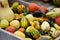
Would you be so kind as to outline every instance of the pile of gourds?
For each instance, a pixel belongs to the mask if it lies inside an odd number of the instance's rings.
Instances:
[[[59,36],[60,36],[59,30],[60,32],[60,25],[59,27],[60,21],[60,16],[59,18],[60,14],[60,11],[59,13],[60,8],[54,8],[53,10],[49,11],[43,6],[40,6],[40,8],[37,4],[33,3],[29,4],[26,8],[25,6],[18,3],[19,2],[14,2],[11,7],[11,8],[14,13],[14,19],[11,21],[9,21],[5,19],[0,20],[0,28],[2,28],[9,32],[10,32],[16,35],[17,36],[18,36],[25,39],[26,40],[53,40]],[[7,15],[6,14],[6,16],[7,16]],[[3,25],[3,26],[2,27],[2,25]]]

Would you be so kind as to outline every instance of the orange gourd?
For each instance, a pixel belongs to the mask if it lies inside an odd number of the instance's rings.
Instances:
[[[28,8],[29,11],[33,12],[38,9],[38,5],[34,3],[30,3],[27,8]]]

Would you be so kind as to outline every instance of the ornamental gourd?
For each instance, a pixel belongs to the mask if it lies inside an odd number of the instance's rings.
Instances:
[[[26,18],[24,17],[22,17],[21,22],[21,27],[26,28],[28,26],[28,22]]]
[[[46,21],[44,21],[41,26],[41,29],[46,32],[48,32],[50,30],[50,26],[48,22]]]
[[[21,38],[25,38],[26,37],[25,34],[20,31],[17,31],[13,33],[16,34],[14,35],[21,37]]]
[[[0,9],[0,20],[3,19],[8,19],[6,20],[10,21],[14,19],[14,14],[12,10],[10,8],[8,2],[8,0],[0,0],[0,6],[1,4]]]
[[[14,20],[10,22],[10,26],[12,26],[18,29],[20,26],[20,22],[18,20]]]
[[[59,35],[58,31],[54,28],[52,26],[50,30],[50,35],[54,38],[58,37]]]
[[[38,5],[34,3],[30,3],[27,8],[28,8],[29,11],[33,12],[37,10],[38,10]]]
[[[34,39],[35,38],[39,38],[40,34],[39,35],[39,31],[34,28],[33,27],[30,31],[30,32]]]
[[[54,40],[48,35],[43,35],[45,36],[42,36],[41,35],[40,40]]]
[[[17,11],[21,13],[23,13],[25,10],[25,6],[23,5],[18,5],[17,7]]]
[[[29,21],[34,21],[34,19],[33,15],[29,14],[25,16],[28,20]]]
[[[40,28],[40,23],[38,21],[34,21],[35,25],[35,27],[38,31]]]

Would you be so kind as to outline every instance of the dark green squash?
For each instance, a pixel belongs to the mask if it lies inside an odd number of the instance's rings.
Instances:
[[[33,38],[31,34],[29,33],[31,32],[25,32],[26,37],[31,38]]]
[[[38,10],[33,13],[31,14],[35,17],[41,17],[41,16],[45,17],[46,16],[44,12]]]
[[[41,30],[39,31],[41,35],[45,35],[47,33],[45,31]]]

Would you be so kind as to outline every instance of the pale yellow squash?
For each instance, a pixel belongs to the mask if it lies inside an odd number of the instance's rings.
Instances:
[[[10,8],[8,2],[8,0],[0,0],[0,20],[3,19],[8,19],[6,20],[10,21],[14,19],[14,14],[12,10]],[[2,6],[1,7],[1,5],[2,5]]]

